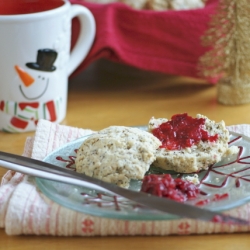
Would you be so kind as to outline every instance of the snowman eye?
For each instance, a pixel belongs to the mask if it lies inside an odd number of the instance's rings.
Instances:
[[[38,78],[42,78],[40,79],[45,80],[45,77],[43,77],[39,75]]]

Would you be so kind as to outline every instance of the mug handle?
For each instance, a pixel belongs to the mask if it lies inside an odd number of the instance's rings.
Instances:
[[[69,60],[69,64],[67,72],[68,76],[76,69],[85,58],[91,47],[93,43],[96,32],[96,27],[94,18],[92,13],[86,8],[80,5],[72,5],[71,8],[71,12],[70,16],[71,20],[75,17],[78,17],[80,22],[80,29],[79,36],[75,45],[72,51],[71,52]]]

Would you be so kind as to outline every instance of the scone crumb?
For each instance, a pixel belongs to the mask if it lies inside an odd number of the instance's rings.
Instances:
[[[193,184],[198,185],[200,184],[199,178],[197,174],[192,175],[194,176],[189,176],[189,175],[184,177],[183,179],[193,183]]]

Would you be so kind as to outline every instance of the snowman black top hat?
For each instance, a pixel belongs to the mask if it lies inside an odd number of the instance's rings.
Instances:
[[[57,57],[57,53],[55,50],[49,49],[39,49],[37,55],[37,62],[32,63],[26,63],[26,66],[32,69],[43,71],[50,72],[54,71],[56,68],[53,64]]]

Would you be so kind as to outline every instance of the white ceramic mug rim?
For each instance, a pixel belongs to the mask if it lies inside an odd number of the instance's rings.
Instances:
[[[59,12],[64,11],[64,9],[68,8],[70,4],[67,0],[62,0],[63,3],[64,1],[63,5],[60,6],[49,10],[38,12],[30,13],[26,14],[22,14],[0,15],[0,22],[10,22],[19,21],[17,22],[24,21],[28,21],[36,19],[43,19],[56,14]]]

